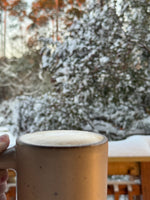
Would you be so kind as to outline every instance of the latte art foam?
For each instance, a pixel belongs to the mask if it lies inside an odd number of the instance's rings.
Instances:
[[[104,137],[102,135],[90,132],[80,131],[74,131],[68,130],[70,131],[64,130],[58,130],[56,131],[48,131],[32,133],[24,135],[20,137],[20,141],[29,144],[41,146],[74,146],[85,145],[94,144],[99,142],[103,140]]]

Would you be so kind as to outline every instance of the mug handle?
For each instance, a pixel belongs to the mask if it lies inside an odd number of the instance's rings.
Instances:
[[[0,169],[7,169],[11,168],[16,170],[16,150],[15,146],[13,147],[12,147],[8,149],[7,148],[4,152],[0,153]]]

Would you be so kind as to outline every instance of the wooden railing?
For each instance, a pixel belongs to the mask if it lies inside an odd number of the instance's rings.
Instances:
[[[7,200],[16,200],[16,175],[15,171],[12,170],[8,170],[9,178],[8,180],[6,192]]]
[[[140,136],[134,136],[130,137],[125,140],[113,142],[109,142],[109,148],[108,169],[108,175],[128,175],[132,178],[130,180],[123,184],[120,181],[120,184],[114,183],[112,184],[108,184],[108,194],[113,194],[115,198],[115,200],[119,200],[119,196],[122,194],[126,194],[127,195],[129,200],[136,200],[134,199],[143,200],[150,200],[150,136],[142,136],[138,135]],[[138,178],[138,182],[132,180]]]
[[[129,200],[141,200],[142,198],[143,197],[143,200],[150,200],[150,199],[143,195],[143,188],[144,186],[141,177],[141,168],[140,168],[142,163],[138,161],[134,161],[126,159],[124,160],[121,158],[116,159],[116,157],[114,161],[111,157],[111,159],[109,159],[108,170],[108,175],[121,175],[121,178],[117,179],[118,178],[114,179],[108,181],[108,195],[112,195],[114,196],[114,200],[119,200],[119,199],[121,195],[125,195],[127,196]],[[128,178],[126,181],[125,177],[129,177]]]

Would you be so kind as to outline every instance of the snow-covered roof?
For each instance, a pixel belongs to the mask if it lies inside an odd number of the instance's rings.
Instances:
[[[148,135],[133,135],[135,136],[131,136],[126,139],[118,141],[110,141],[109,144],[109,152],[108,154],[110,158],[113,157],[150,157],[150,136]]]

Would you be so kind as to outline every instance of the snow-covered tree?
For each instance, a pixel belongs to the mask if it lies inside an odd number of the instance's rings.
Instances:
[[[44,39],[45,45],[43,49],[43,68],[49,68],[50,76],[54,84],[54,91],[57,91],[67,106],[67,108],[70,108],[70,113],[75,112],[76,114],[74,119],[81,117],[81,112],[85,123],[83,127],[87,127],[101,133],[102,129],[109,132],[113,131],[106,126],[108,121],[115,129],[116,134],[121,129],[129,130],[132,125],[133,120],[137,120],[143,117],[144,114],[142,102],[142,96],[139,96],[138,92],[143,90],[144,82],[143,78],[138,81],[137,80],[143,76],[144,71],[136,60],[137,49],[135,41],[131,40],[130,36],[125,29],[125,22],[123,16],[119,16],[116,14],[116,10],[106,3],[102,8],[99,4],[96,4],[86,10],[82,18],[74,22],[70,29],[68,34],[63,43],[55,42],[50,39]],[[74,110],[70,105],[76,105]],[[114,120],[114,114],[116,118]]]

